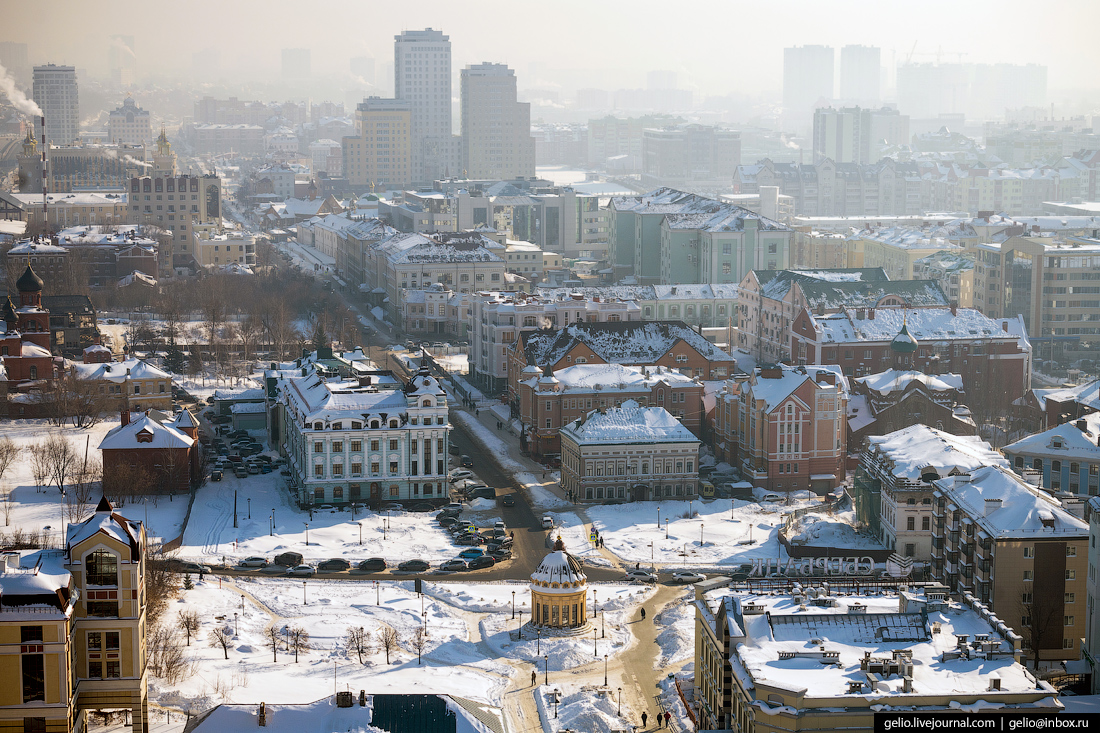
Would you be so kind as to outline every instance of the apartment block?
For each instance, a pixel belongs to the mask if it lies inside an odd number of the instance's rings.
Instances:
[[[513,70],[502,64],[483,63],[466,66],[461,73],[461,116],[463,177],[507,179],[517,177],[529,177],[535,175],[535,146],[530,127],[530,104],[517,101],[516,77]]]
[[[413,180],[414,137],[412,128],[413,106],[409,101],[371,97],[357,105],[355,115],[356,135],[342,138],[342,163],[344,174],[350,185],[358,189],[382,190],[405,185]]]

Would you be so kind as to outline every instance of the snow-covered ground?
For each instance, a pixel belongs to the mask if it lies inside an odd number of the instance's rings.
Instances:
[[[806,544],[818,546],[882,549],[882,545],[872,535],[858,532],[855,528],[857,521],[854,508],[831,515],[825,514],[809,514],[799,518],[793,525],[788,538],[793,544]]]

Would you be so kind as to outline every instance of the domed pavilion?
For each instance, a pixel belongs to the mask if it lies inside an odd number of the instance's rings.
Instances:
[[[531,624],[544,629],[579,629],[587,626],[586,598],[587,594],[587,579],[578,560],[565,551],[565,545],[559,535],[553,549],[543,560],[532,575],[530,584],[532,613]]]

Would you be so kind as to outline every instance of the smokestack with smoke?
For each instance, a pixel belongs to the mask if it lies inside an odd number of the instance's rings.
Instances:
[[[128,154],[123,156],[124,161],[140,167],[147,168],[151,168],[152,164],[139,160]]]
[[[27,115],[34,116],[42,116],[43,112],[37,104],[32,100],[26,97],[22,91],[17,87],[14,79],[4,67],[0,64],[0,93],[3,93],[19,111]]]

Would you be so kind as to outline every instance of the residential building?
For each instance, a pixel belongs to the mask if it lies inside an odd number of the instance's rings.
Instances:
[[[917,260],[937,253],[948,252],[960,255],[966,247],[977,244],[978,237],[974,229],[965,222],[955,222],[943,227],[924,228],[896,227],[881,229],[868,228],[848,236],[848,258],[850,267],[881,267],[892,280],[915,280],[915,264]]]
[[[832,314],[849,307],[918,307],[945,306],[950,303],[935,282],[891,281],[881,268],[840,268],[818,270],[752,270],[746,273],[738,287],[738,304],[739,314],[737,347],[751,354],[760,362],[778,362],[792,359],[790,328],[796,317],[805,309],[817,314]]]
[[[147,167],[145,160],[147,147],[143,144],[120,143],[116,144],[71,143],[63,146],[51,143],[48,153],[47,177],[49,193],[64,193],[103,189],[121,192],[125,190],[126,182],[133,176],[140,175]],[[40,203],[43,185],[41,151],[36,141],[29,132],[23,143],[22,153],[18,158],[18,178],[20,191],[25,194],[36,194]]]
[[[513,70],[502,64],[483,63],[469,65],[461,71],[461,100],[462,164],[464,177],[507,179],[518,177],[529,177],[535,175],[535,141],[531,135],[530,104],[517,101],[516,77]]]
[[[413,105],[409,100],[369,97],[357,105],[355,115],[355,135],[341,138],[343,175],[356,190],[383,190],[406,185],[414,180],[414,154]]]
[[[535,456],[559,455],[561,450],[558,432],[562,426],[588,414],[591,410],[618,407],[630,399],[643,407],[652,406],[665,408],[697,437],[702,437],[704,429],[704,387],[697,379],[663,367],[640,367],[611,363],[607,364],[579,364],[547,374],[540,373],[537,367],[531,366],[526,368],[528,378],[519,383],[519,418],[525,429],[520,442]]]
[[[1097,570],[1100,566],[1100,543],[1097,539],[1100,534],[1100,500],[1093,498],[1086,503],[1086,517],[1089,528],[1088,565],[1085,631],[1082,648],[1082,659],[1088,662],[1092,677],[1090,690],[1091,694],[1096,694],[1100,686],[1100,678],[1097,674],[1096,664],[1097,650],[1100,646],[1100,614],[1096,613],[1097,600],[1100,596],[1100,574]]]
[[[848,268],[848,235],[837,232],[812,230],[808,227],[800,226],[795,228],[790,260],[792,269],[819,269],[826,270]]]
[[[1025,396],[1022,405],[1018,405],[1017,415],[1025,420],[1027,428],[1033,431],[1045,430],[1047,428],[1069,422],[1100,410],[1100,379],[1094,379],[1075,386],[1040,389],[1031,389]]]
[[[794,216],[794,198],[780,193],[778,187],[772,186],[764,186],[754,193],[728,194],[719,194],[719,200],[747,209],[767,218],[775,220],[788,225]]]
[[[90,517],[67,526],[65,549],[7,553],[0,577],[0,634],[5,646],[0,661],[3,677],[11,682],[0,693],[0,728],[25,731],[86,731],[88,710],[130,710],[135,730],[149,731],[146,658],[145,525],[121,517],[104,498]]]
[[[815,108],[831,102],[834,95],[834,48],[826,46],[807,45],[785,48],[783,66],[783,113],[789,129],[806,129]]]
[[[576,321],[567,325],[520,332],[514,343],[508,347],[508,400],[518,407],[519,382],[530,377],[525,367],[535,366],[542,370],[549,368],[552,373],[575,364],[621,364],[631,366],[658,366],[678,370],[682,374],[708,381],[721,380],[731,376],[736,366],[735,359],[680,321],[635,322],[610,320],[605,323]]]
[[[847,382],[838,367],[787,367],[770,365],[755,369],[748,379],[727,380],[726,386],[717,398],[714,414],[714,441],[716,456],[739,467],[742,477],[765,490],[781,493],[804,490],[825,494],[844,482],[845,473],[845,419],[848,395]]]
[[[156,409],[147,409],[131,421],[131,412],[123,408],[121,424],[107,433],[98,446],[102,454],[103,481],[109,493],[121,495],[162,494],[187,494],[198,485],[200,478],[200,446],[197,440],[198,423],[187,409],[174,416]],[[136,395],[132,407],[137,407]]]
[[[447,499],[448,403],[444,390],[424,365],[401,390],[383,390],[369,384],[369,380],[325,380],[314,372],[302,376],[296,371],[283,374],[275,384],[278,408],[283,414],[275,420],[285,429],[285,439],[279,450],[288,456],[291,473],[291,492],[301,507],[329,504],[366,504],[377,509],[383,502],[442,502]]]
[[[968,592],[981,601],[1024,638],[1024,647],[1040,669],[1081,657],[1080,642],[1086,631],[1087,612],[1085,608],[1089,533],[1087,523],[1062,508],[1057,499],[1031,485],[1004,466],[984,466],[964,475],[948,476],[936,481],[933,501],[932,578],[958,593]]]
[[[47,195],[48,206],[46,211],[48,228],[52,232],[70,227],[86,225],[109,225],[123,224],[129,221],[129,200],[126,193],[79,192]],[[33,230],[41,230],[43,226],[42,194],[19,193],[10,195],[23,205],[29,228]]]
[[[158,259],[159,243],[150,237],[143,236],[138,227],[131,225],[84,225],[63,229],[56,235],[57,244],[66,249],[72,274],[70,282],[84,282],[95,287],[115,287],[120,278],[130,275],[136,271],[155,276],[158,271]]]
[[[58,353],[71,358],[81,354],[84,349],[98,341],[100,335],[97,325],[96,311],[88,295],[63,295],[43,295],[41,300],[43,309],[49,312],[49,319],[51,338],[51,347],[54,353]]]
[[[107,127],[108,133],[107,137],[109,141],[118,144],[124,143],[143,146],[152,144],[154,140],[150,113],[138,106],[131,96],[127,96],[122,105],[109,113]]]
[[[200,225],[220,226],[222,214],[222,180],[213,173],[199,176],[181,175],[158,171],[151,175],[131,178],[129,186],[129,202],[128,223],[156,226],[167,231],[168,235],[161,240],[159,251],[159,272],[146,274],[167,277],[173,276],[175,267],[189,267],[195,256],[195,228]]]
[[[544,251],[537,245],[529,242],[506,240],[505,247],[505,256],[508,271],[522,275],[536,283],[542,281],[545,270],[562,268],[562,257],[561,253]]]
[[[925,256],[912,262],[914,279],[936,281],[952,303],[964,308],[974,308],[974,289],[975,259],[972,253],[947,250]]]
[[[715,126],[690,123],[660,128],[647,128],[642,131],[642,181],[645,186],[658,186],[727,187],[741,159],[741,145],[740,132]]]
[[[935,586],[889,594],[861,594],[853,585],[831,576],[828,590],[808,596],[798,590],[756,594],[708,584],[696,585],[694,685],[699,706],[697,729],[750,731],[872,729],[885,693],[893,706],[948,715],[962,707],[993,705],[1003,713],[1043,715],[1062,707],[1055,687],[1037,679],[1022,665],[1021,637],[971,597],[951,601],[946,588]],[[851,590],[842,598],[832,593],[839,585]],[[885,635],[866,631],[871,628],[890,630]]]
[[[264,153],[264,128],[258,124],[219,124],[193,123],[183,128],[184,136],[198,155],[216,155],[231,154],[243,157],[261,157]]]
[[[45,138],[41,126],[41,119],[35,118],[35,136],[45,145],[69,145],[77,141],[80,128],[79,94],[75,66],[60,66],[51,63],[33,67],[32,98],[45,115],[46,125]]]
[[[194,263],[202,268],[218,267],[233,263],[250,266],[257,264],[255,249],[255,237],[246,232],[236,231],[220,234],[215,234],[205,231],[196,233],[194,245]]]
[[[975,246],[977,259],[974,280],[974,306],[993,319],[1021,315],[1040,357],[1060,361],[1087,358],[1100,346],[1100,284],[1096,282],[1100,265],[1100,239],[1089,237],[1071,237],[1011,236],[1001,241]]]
[[[863,104],[874,104],[881,100],[881,80],[882,70],[880,47],[857,45],[845,45],[840,52],[839,97],[845,101]]]
[[[68,278],[70,271],[70,265],[68,257],[68,250],[64,247],[52,244],[49,240],[36,237],[26,240],[22,240],[7,251],[6,258],[7,272],[22,272],[27,266],[32,266],[49,280],[55,282]]]
[[[132,357],[119,362],[93,363],[75,363],[71,365],[72,373],[80,379],[98,383],[100,393],[108,396],[105,409],[115,412],[128,412],[139,413],[146,410],[153,409],[169,414],[173,411],[173,380],[171,374],[137,358]]]
[[[273,200],[283,200],[295,197],[295,181],[297,172],[295,168],[285,163],[279,163],[265,166],[258,169],[253,175],[255,182],[255,190],[257,194],[269,194],[273,196]]]
[[[575,295],[568,292],[557,292],[535,296],[512,292],[483,290],[472,293],[469,298],[468,331],[470,338],[469,363],[470,377],[476,385],[495,394],[507,388],[511,348],[523,331],[581,322],[640,321],[639,309],[635,303],[610,297]]]
[[[919,424],[926,424],[951,435],[968,436],[977,434],[977,427],[966,404],[962,376],[957,374],[925,374],[921,372],[889,369],[880,373],[849,379],[851,386],[848,407],[848,453],[855,456],[863,449],[864,441],[872,436],[880,436]]]
[[[1064,493],[1094,496],[1100,493],[1100,413],[1092,413],[1068,422],[1053,426],[1042,432],[1022,438],[1002,448],[1002,452],[1011,464],[1014,471],[1022,475],[1026,472],[1037,474],[1043,488],[1058,494]]]
[[[992,320],[973,309],[938,308],[871,307],[846,309],[833,315],[818,316],[805,309],[791,323],[791,356],[799,362],[839,364],[847,376],[862,376],[880,372],[887,368],[907,370],[914,369],[930,374],[949,373],[961,375],[970,399],[970,407],[979,422],[1010,410],[1012,402],[1025,394],[1030,385],[1032,349],[1020,318]],[[898,335],[906,341],[906,347],[899,350]]]
[[[610,115],[602,118],[588,120],[587,127],[588,164],[624,172],[641,171],[643,157],[642,148],[643,130],[654,129],[683,122],[681,118],[664,115],[650,115],[632,118],[623,118]],[[600,107],[607,108],[606,103]]]
[[[454,197],[436,192],[404,191],[395,195],[388,201],[379,201],[379,215],[386,219],[397,230],[408,233],[420,232],[425,233],[458,231]]]
[[[921,424],[915,424],[898,430],[868,436],[858,451],[859,461],[853,489],[853,503],[858,519],[887,548],[919,562],[930,563],[932,556],[932,530],[935,481],[951,476],[970,473],[984,466],[1009,466],[1004,458],[980,437],[955,435]]]
[[[324,138],[309,143],[308,148],[311,160],[311,170],[317,172],[325,172],[334,177],[343,177],[343,166],[342,145],[334,140]]]
[[[658,500],[662,498],[691,498],[697,496],[699,440],[663,407],[643,407],[631,399],[617,407],[595,410],[560,428],[562,488],[577,503],[601,503],[606,499],[629,501]]]
[[[452,341],[466,340],[468,309],[466,302],[469,296],[465,294],[458,294],[437,282],[424,289],[411,289],[404,291],[404,311],[402,315],[402,329],[409,334],[440,337]]]
[[[839,164],[871,164],[879,161],[884,152],[894,146],[907,145],[909,141],[909,118],[892,108],[872,109],[857,107],[846,108],[821,107],[814,110],[813,135],[813,160],[816,165],[827,159]]]
[[[430,28],[423,30],[408,30],[394,37],[394,97],[411,105],[411,121],[412,181],[428,182],[458,171],[458,150],[452,135],[451,76],[451,46],[448,35]]]

